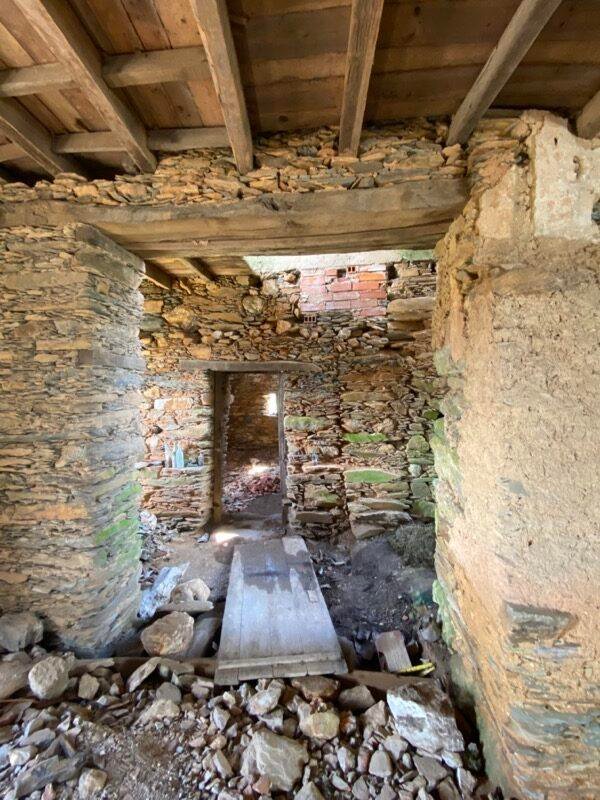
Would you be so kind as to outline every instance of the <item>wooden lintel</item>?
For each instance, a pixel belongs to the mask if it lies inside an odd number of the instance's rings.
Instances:
[[[173,283],[173,278],[157,265],[150,262],[146,262],[145,277],[148,280],[158,286],[169,291],[172,289]]]
[[[135,114],[113,90],[104,81],[100,54],[68,3],[57,0],[12,0],[52,52],[60,55],[60,59],[67,74],[94,105],[106,121],[108,127],[114,131],[122,142],[122,146],[138,169],[145,171],[154,171],[156,164],[155,158],[147,146],[146,130]]]
[[[464,144],[482,117],[505,85],[559,5],[562,0],[521,0],[520,4],[474,83],[452,119],[447,141],[448,145],[459,143]]]
[[[600,91],[598,91],[588,102],[577,117],[576,126],[578,135],[584,138],[593,138],[600,135]]]
[[[42,170],[53,176],[63,172],[74,172],[81,173],[81,169],[75,161],[53,151],[51,135],[28,111],[15,100],[0,98],[0,132],[7,136],[11,141],[21,149],[22,153],[30,157],[40,166]]]
[[[209,371],[221,373],[317,373],[321,370],[316,364],[296,361],[270,361],[266,362],[254,361],[232,361],[181,359],[179,363],[181,369],[187,371]]]
[[[238,61],[231,29],[226,0],[190,0],[197,21],[228,133],[229,138],[239,172],[245,174],[253,168],[253,146],[251,132]]]
[[[359,251],[382,247],[409,247],[419,249],[430,247],[445,234],[450,224],[463,209],[467,198],[467,184],[465,178],[443,177],[367,189],[266,196],[230,203],[143,206],[131,205],[110,206],[54,201],[0,204],[0,227],[81,222],[93,225],[130,251],[144,258],[184,256],[197,257],[234,254],[238,256],[283,253],[302,254]]]
[[[158,129],[149,131],[147,140],[149,149],[158,151],[175,152],[196,148],[213,147],[229,147],[229,141],[225,127],[204,127],[187,129]],[[115,133],[110,132],[89,132],[62,134],[54,137],[53,146],[56,153],[85,153],[116,152],[124,150],[123,144]]]
[[[346,63],[344,88],[339,139],[339,153],[357,155],[365,110],[370,79],[383,7],[383,0],[353,0],[352,4]]]

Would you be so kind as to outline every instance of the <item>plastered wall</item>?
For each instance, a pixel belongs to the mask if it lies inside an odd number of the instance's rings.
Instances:
[[[471,143],[473,198],[439,247],[439,291],[434,323],[437,366],[450,385],[432,441],[437,469],[437,596],[444,621],[445,635],[454,652],[454,675],[459,686],[475,698],[489,772],[518,797],[550,800],[597,797],[600,791],[598,759],[599,656],[598,607],[600,508],[597,478],[599,427],[595,404],[600,388],[600,231],[591,214],[600,184],[600,150],[596,144],[575,139],[560,119],[531,113],[507,130],[502,148],[483,137]]]

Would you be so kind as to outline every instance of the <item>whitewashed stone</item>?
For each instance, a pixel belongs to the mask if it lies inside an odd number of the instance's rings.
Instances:
[[[397,732],[415,747],[433,753],[443,750],[464,751],[464,740],[457,727],[452,706],[446,694],[433,682],[422,679],[398,687],[387,692],[387,702],[394,719]]]

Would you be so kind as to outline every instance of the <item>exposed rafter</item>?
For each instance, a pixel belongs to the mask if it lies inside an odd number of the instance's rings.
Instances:
[[[53,176],[61,172],[82,172],[76,162],[67,157],[54,152],[52,146],[52,138],[50,134],[29,112],[16,101],[5,99],[0,99],[0,131],[23,151],[21,155],[25,154],[29,156],[41,167],[43,171]]]
[[[225,123],[238,169],[242,174],[251,170],[253,166],[253,150],[251,133],[238,62],[225,0],[191,0],[192,7],[197,20],[214,83],[220,102]]]
[[[366,105],[367,96],[383,7],[383,0],[353,0],[352,5],[346,64],[339,141],[339,153],[357,155]]]
[[[122,147],[139,170],[152,171],[156,165],[156,159],[147,146],[146,131],[134,112],[124,104],[103,79],[101,58],[93,43],[81,25],[68,4],[59,0],[13,0],[54,54],[64,66],[68,74],[95,105],[106,121],[122,142]]]
[[[448,136],[448,144],[465,143],[483,115],[494,101],[540,33],[560,4],[561,0],[521,0],[520,4],[476,80],[452,120]]]
[[[593,138],[600,135],[600,91],[598,91],[588,102],[584,107],[577,118],[577,131],[579,136],[586,138]]]

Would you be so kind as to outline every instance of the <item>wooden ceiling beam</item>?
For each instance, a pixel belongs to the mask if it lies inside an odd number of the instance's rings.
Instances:
[[[228,133],[233,152],[239,172],[245,174],[253,168],[253,145],[248,115],[228,13],[226,0],[191,0],[192,9],[196,18]]]
[[[347,53],[339,139],[339,153],[357,156],[363,123],[369,86],[383,7],[383,0],[353,0],[351,14]]]
[[[112,56],[108,57],[102,65],[102,75],[105,82],[110,88],[117,88],[140,85],[146,85],[182,81],[195,81],[210,80],[211,76],[206,57],[202,46],[191,47]],[[0,70],[0,97],[17,97],[76,87],[76,83],[61,63],[48,63],[25,67]]]
[[[204,127],[200,128],[158,129],[148,131],[147,139],[149,148],[156,151],[177,152],[189,149],[211,147],[229,147],[229,141],[225,127]],[[117,152],[123,150],[123,146],[117,135],[112,132],[79,133],[63,134],[54,137],[53,144],[56,153],[84,153]]]
[[[107,126],[114,131],[122,142],[122,147],[128,154],[137,168],[143,171],[153,171],[157,162],[147,145],[146,130],[135,114],[113,91],[103,79],[101,57],[95,46],[68,4],[60,0],[14,0],[14,2],[50,49],[65,67],[69,75],[106,120]]]
[[[577,117],[576,124],[577,132],[580,137],[587,138],[593,138],[600,135],[600,91],[598,91],[588,102]]]
[[[482,117],[505,85],[553,14],[560,4],[561,0],[521,0],[520,4],[467,95],[453,117],[448,134],[447,144],[465,143]]]
[[[169,271],[171,267],[174,271],[177,267],[186,269],[191,275],[195,274],[201,277],[207,282],[214,283],[216,279],[214,274],[200,259],[184,257],[166,257],[154,259],[154,262]]]
[[[75,161],[63,155],[55,153],[52,147],[52,138],[50,133],[23,107],[17,101],[0,98],[0,131],[22,150],[22,155],[30,156],[41,168],[45,172],[53,176],[63,172],[77,172],[81,174],[81,169]]]

